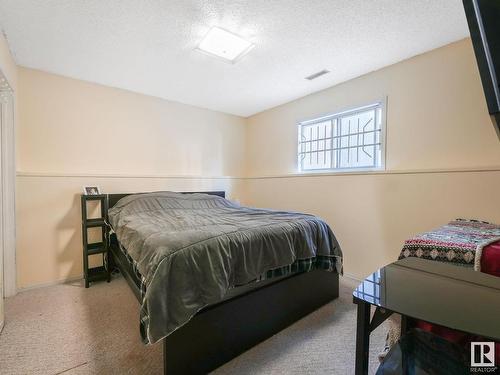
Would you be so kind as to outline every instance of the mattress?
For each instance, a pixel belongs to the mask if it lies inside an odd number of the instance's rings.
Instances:
[[[288,276],[294,273],[318,269],[341,273],[342,267],[342,253],[333,233],[327,224],[316,216],[292,212],[276,211],[242,207],[220,197],[206,194],[183,194],[166,192],[128,195],[107,212],[109,220],[121,245],[126,248],[136,270],[141,274],[144,291],[141,307],[141,323],[144,343],[153,343],[165,337],[186,323],[201,309],[221,301],[235,288],[271,278]]]

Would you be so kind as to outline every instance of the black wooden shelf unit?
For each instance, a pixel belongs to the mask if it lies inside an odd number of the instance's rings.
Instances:
[[[108,259],[108,255],[107,234],[105,218],[106,217],[108,201],[107,200],[107,195],[102,194],[98,195],[81,195],[82,224],[83,256],[83,262],[85,282],[85,287],[88,288],[91,282],[95,281],[104,280],[110,281],[111,274]],[[100,207],[101,217],[97,218],[88,218],[88,210],[87,203],[90,201],[99,201]],[[101,228],[101,241],[90,243],[88,241],[88,232],[89,228]],[[102,254],[102,266],[89,268],[89,256],[98,254]]]

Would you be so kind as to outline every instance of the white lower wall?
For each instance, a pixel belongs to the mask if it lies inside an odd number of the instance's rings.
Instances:
[[[404,240],[417,233],[432,229],[456,218],[472,218],[500,223],[499,195],[500,185],[500,170],[485,171],[385,173],[381,174],[312,176],[261,178],[245,179],[243,198],[244,203],[253,206],[302,211],[317,215],[326,220],[333,230],[339,241],[344,254],[344,270],[347,275],[360,280],[381,266],[396,261]]]
[[[167,190],[178,191],[194,191],[225,190],[229,197],[239,197],[239,180],[222,177],[123,177],[99,176],[39,175],[17,174],[17,268],[18,288],[23,289],[81,277],[83,272],[80,197],[82,187],[98,185],[104,193],[119,193]]]

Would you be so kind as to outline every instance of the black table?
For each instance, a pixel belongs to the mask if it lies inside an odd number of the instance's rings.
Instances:
[[[366,375],[368,371],[369,337],[371,332],[387,319],[394,312],[402,315],[402,335],[407,332],[414,318],[494,340],[500,340],[500,325],[498,321],[500,314],[500,278],[475,271],[471,269],[445,263],[414,258],[407,258],[385,266],[366,278],[353,293],[353,299],[357,306],[356,358],[355,371],[356,375]],[[371,305],[377,307],[370,321]]]

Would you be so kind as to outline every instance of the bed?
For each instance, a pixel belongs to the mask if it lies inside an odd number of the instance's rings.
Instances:
[[[169,374],[184,373],[206,373],[216,368],[328,302],[338,297],[338,279],[342,266],[342,254],[334,235],[325,223],[311,215],[240,207],[225,199],[225,192],[178,193],[164,192],[144,194],[108,194],[107,222],[111,224],[108,233],[110,266],[120,270],[141,305],[141,335],[146,345],[163,340],[164,371]],[[307,255],[311,250],[314,256]]]

